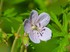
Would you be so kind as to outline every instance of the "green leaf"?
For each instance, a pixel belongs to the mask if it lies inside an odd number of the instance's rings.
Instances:
[[[12,34],[7,34],[7,39],[8,39],[14,35]]]
[[[20,21],[16,20],[16,18],[11,17],[13,18],[6,17],[8,18],[4,18],[0,19],[2,20],[1,26],[0,24],[0,29],[1,27],[3,31],[7,33],[11,33],[11,28],[12,26],[14,30],[15,28],[15,32],[17,32],[18,28],[22,22],[19,20]]]
[[[60,15],[63,11],[63,9],[60,5],[59,1],[53,2],[52,0],[52,2],[48,7],[47,5],[48,12],[51,11],[55,14],[58,15]]]
[[[64,37],[66,38],[63,38],[60,42],[59,46],[52,51],[53,52],[65,52],[66,50],[66,46],[70,43],[68,41],[68,37]]]
[[[4,16],[8,17],[12,17],[16,15],[18,13],[15,12],[15,8],[11,8],[6,10],[5,9]]]
[[[8,1],[10,0],[5,0],[6,3],[12,4],[16,4],[26,1],[24,0],[12,0]]]
[[[66,18],[68,18],[66,14],[64,12],[63,15],[63,28],[64,32],[66,32],[67,34],[68,28],[67,30],[68,26],[68,19]]]
[[[44,0],[34,0],[39,6],[39,7],[42,11],[46,11],[47,9],[46,8],[46,4],[45,6]]]
[[[31,43],[33,45],[28,47],[28,52],[47,52],[48,51],[48,52],[52,52],[52,50],[54,50],[56,47],[58,47],[59,44],[59,40],[57,38],[54,38],[46,42],[42,42],[40,44]],[[32,46],[34,46],[32,47]],[[34,48],[33,48],[34,47]]]
[[[12,28],[11,26],[11,31],[14,35],[15,31],[13,27]]]
[[[25,1],[26,0],[11,0],[11,4],[17,4]]]
[[[60,3],[60,5],[64,7],[68,4],[68,0],[58,0],[58,3]]]
[[[48,25],[51,30],[52,30],[52,34],[54,34],[52,36],[53,38],[56,37],[64,36],[63,32],[62,32],[57,29],[56,28],[54,25],[49,25],[51,24]],[[57,26],[57,28],[58,28],[58,27]]]
[[[56,23],[61,30],[62,30],[62,27],[59,21],[58,20],[57,16],[52,12],[50,12],[51,16],[51,20]]]
[[[7,33],[12,32],[9,30],[11,30],[10,26],[11,28],[11,23],[4,18],[0,19],[1,21],[2,19],[2,24],[1,22],[0,27],[2,30],[3,31]]]

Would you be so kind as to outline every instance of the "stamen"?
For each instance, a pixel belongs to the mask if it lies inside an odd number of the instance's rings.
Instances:
[[[45,29],[41,30],[44,31],[45,31]]]
[[[41,32],[40,35],[42,36]]]
[[[41,26],[40,22],[39,24],[39,28]]]

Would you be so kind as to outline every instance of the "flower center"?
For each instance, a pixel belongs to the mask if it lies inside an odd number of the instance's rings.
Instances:
[[[37,27],[36,26],[32,26],[33,31],[34,30],[37,30]]]

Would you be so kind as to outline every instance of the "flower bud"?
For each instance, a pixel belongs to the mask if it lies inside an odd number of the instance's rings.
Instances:
[[[23,44],[26,46],[30,45],[29,44],[29,38],[26,33],[24,33],[23,38]]]

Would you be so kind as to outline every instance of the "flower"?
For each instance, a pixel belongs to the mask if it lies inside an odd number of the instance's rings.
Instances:
[[[36,43],[40,43],[41,39],[42,41],[46,41],[50,39],[51,39],[52,32],[48,27],[44,27],[49,23],[50,19],[50,18],[49,14],[48,14],[44,12],[42,13],[38,16],[38,15],[37,11],[33,10],[32,9],[30,16],[30,18],[29,19],[25,19],[24,24],[24,28],[25,32],[29,34],[29,38],[30,38],[32,42]]]

